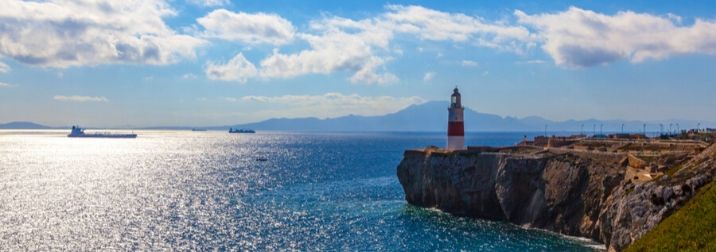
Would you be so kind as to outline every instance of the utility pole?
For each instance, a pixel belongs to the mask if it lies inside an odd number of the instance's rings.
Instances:
[[[646,124],[643,124],[643,132],[645,139],[644,141],[648,141],[648,138],[646,136]],[[644,153],[645,143],[642,142],[641,147],[641,154],[643,154]]]
[[[581,124],[580,133],[580,135],[584,136],[584,124]]]
[[[624,124],[621,124],[621,134],[624,134]]]
[[[549,125],[545,124],[544,129],[544,136],[547,137],[547,130],[548,126]]]

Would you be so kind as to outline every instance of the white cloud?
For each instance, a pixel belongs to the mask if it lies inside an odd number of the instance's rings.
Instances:
[[[327,93],[321,95],[294,95],[272,96],[245,96],[231,99],[223,98],[228,102],[243,102],[269,104],[277,106],[280,108],[266,111],[257,111],[265,117],[299,117],[316,116],[322,118],[341,116],[349,114],[364,115],[381,115],[397,111],[411,105],[425,102],[425,100],[419,97],[363,96],[355,94]]]
[[[195,49],[206,42],[191,36],[178,34],[164,23],[163,18],[177,14],[164,0],[132,0],[120,1],[98,0],[66,0],[32,1],[6,0],[0,2],[0,54],[26,64],[60,68],[75,66],[117,63],[162,64],[172,63],[183,57],[195,58]]]
[[[206,76],[210,79],[215,80],[223,80],[227,81],[232,80],[238,81],[244,83],[248,78],[255,77],[258,73],[255,66],[244,57],[242,53],[238,53],[235,57],[225,64],[223,64],[212,62],[208,63],[205,69]]]
[[[208,7],[215,7],[227,5],[231,2],[228,0],[188,0],[189,3],[201,6]]]
[[[557,65],[572,67],[586,67],[605,64],[622,59],[626,59],[634,63],[652,59],[657,60],[679,54],[698,53],[716,55],[716,22],[698,19],[690,26],[680,26],[680,19],[673,16],[659,16],[629,11],[624,11],[611,15],[607,15],[588,10],[572,7],[560,13],[529,15],[519,10],[514,12],[519,22],[534,27],[543,41],[543,50],[552,57]]]
[[[2,62],[0,62],[0,74],[3,73],[7,73],[11,70],[10,66],[9,66],[6,64]]]
[[[436,73],[434,72],[426,72],[423,77],[423,81],[425,82],[429,82],[430,81],[435,77]]]
[[[333,17],[311,22],[310,26],[317,34],[301,33],[298,37],[308,43],[310,48],[294,53],[284,54],[275,49],[272,55],[261,61],[261,76],[269,78],[287,78],[307,74],[328,74],[338,71],[344,71],[352,73],[350,81],[354,83],[384,84],[398,81],[398,77],[384,70],[384,64],[391,58],[376,55],[377,51],[388,53],[390,40],[393,36],[391,32],[379,26],[372,20],[362,20],[358,21],[337,17]]]
[[[462,60],[461,63],[462,66],[465,67],[477,67],[479,64],[477,62],[469,60]]]
[[[76,95],[70,96],[57,95],[53,97],[54,100],[62,102],[109,102],[109,101],[106,97],[102,96],[78,96]]]
[[[271,55],[260,61],[256,68],[258,72],[248,71],[246,76],[240,74],[220,79],[229,80],[245,80],[249,78],[288,78],[309,74],[330,74],[336,72],[347,72],[351,74],[350,81],[354,83],[383,84],[398,81],[398,77],[388,71],[385,66],[394,56],[403,54],[401,49],[390,45],[396,35],[416,36],[420,39],[434,41],[449,41],[519,52],[533,45],[534,36],[524,27],[485,22],[480,18],[457,13],[450,13],[437,11],[418,6],[403,6],[391,5],[386,7],[386,12],[375,17],[357,20],[333,16],[311,21],[307,32],[297,33],[295,37],[308,43],[308,48],[295,52],[284,53],[276,49]]]
[[[187,80],[192,80],[197,78],[197,76],[195,74],[191,73],[187,73],[183,75],[182,74],[181,78]]]
[[[214,37],[231,41],[237,41],[249,44],[259,44],[264,43],[276,45],[286,44],[292,40],[294,36],[295,30],[291,22],[275,14],[257,13],[253,14],[241,12],[237,13],[223,9],[219,9],[213,11],[205,16],[196,20],[204,28],[203,35],[209,37]]]
[[[246,81],[247,78],[261,77],[266,78],[288,78],[308,74],[328,74],[338,71],[345,71],[354,72],[350,79],[353,83],[385,84],[399,80],[395,75],[383,71],[383,65],[388,60],[374,55],[372,46],[381,41],[372,41],[364,37],[372,36],[372,34],[351,34],[340,31],[335,31],[321,36],[304,34],[299,35],[310,44],[311,49],[304,50],[293,54],[284,54],[276,50],[269,56],[261,61],[259,70],[240,53],[231,61],[224,65],[210,63],[206,69],[207,76],[211,79]]]
[[[223,100],[227,102],[234,103],[239,101],[239,99],[232,97],[224,97]]]
[[[13,87],[16,85],[8,84],[9,83],[0,82],[0,88],[8,88]]]
[[[301,38],[309,43],[310,48],[293,54],[283,54],[276,50],[272,55],[261,61],[261,76],[266,77],[280,77],[285,78],[307,74],[328,74],[338,71],[346,71],[354,73],[349,79],[354,83],[383,84],[397,81],[398,79],[395,75],[385,72],[383,66],[388,59],[374,55],[376,47],[386,49],[388,44],[388,38],[391,34],[384,34],[374,33],[364,30],[358,33],[350,33],[340,30],[331,29],[319,35],[300,34]]]
[[[368,28],[374,26],[368,21],[360,22],[336,17],[310,22],[311,29],[318,32],[317,34],[301,33],[295,36],[308,43],[309,48],[293,53],[283,53],[276,49],[272,54],[260,61],[258,67],[251,63],[240,52],[230,62],[223,64],[212,62],[207,65],[205,71],[210,79],[221,80],[236,80],[243,82],[250,78],[291,78],[297,76],[309,74],[330,74],[337,71],[344,71],[352,73],[350,80],[355,83],[371,83],[382,84],[394,82],[398,80],[396,76],[384,70],[384,65],[388,58],[376,56],[374,52],[378,49],[387,50],[392,33]],[[287,42],[294,34],[293,28],[287,20],[285,25],[291,29],[274,29],[288,32],[269,32],[268,34],[278,35],[284,34],[274,39],[264,38],[260,41],[278,44]],[[350,32],[342,30],[349,27],[355,28],[358,32]],[[275,15],[275,19],[283,19]],[[257,34],[253,30],[250,34]],[[260,22],[264,24],[271,22]],[[249,41],[253,39],[243,39]]]
[[[547,63],[546,61],[538,59],[535,59],[531,60],[518,61],[515,63],[522,64],[542,64]]]
[[[491,22],[477,16],[439,11],[419,6],[388,5],[385,12],[365,19],[352,19],[334,16],[327,16],[310,22],[307,31],[296,32],[290,22],[278,16],[265,14],[234,13],[224,10],[216,11],[199,21],[207,28],[206,34],[247,43],[267,43],[279,45],[297,40],[305,42],[308,46],[300,50],[275,48],[272,53],[259,61],[252,63],[239,54],[230,62],[224,65],[211,62],[205,70],[210,79],[246,81],[251,78],[289,78],[310,74],[332,74],[338,72],[348,73],[352,83],[381,84],[399,81],[398,77],[387,69],[386,64],[403,53],[399,46],[391,45],[397,36],[413,37],[424,40],[476,46],[522,54],[538,45],[560,66],[581,67],[604,64],[620,59],[627,59],[633,62],[640,62],[649,59],[662,59],[675,54],[692,53],[716,54],[716,23],[697,19],[692,26],[680,26],[681,18],[673,15],[659,16],[629,12],[620,12],[611,16],[573,7],[561,13],[528,15],[518,9],[514,13],[515,21]],[[478,66],[477,62],[465,60],[460,63],[465,67]],[[230,16],[243,22],[215,21],[226,19]],[[542,60],[532,60],[519,63],[532,64],[541,64]],[[223,13],[225,18],[208,18]],[[438,51],[437,58],[444,57],[443,53]],[[424,51],[423,47],[417,47],[417,51]],[[210,19],[216,19],[210,26]]]
[[[521,52],[534,45],[534,36],[525,27],[509,25],[500,23],[489,23],[478,17],[469,16],[461,13],[451,13],[434,10],[419,6],[410,6],[390,5],[386,8],[390,11],[384,15],[387,23],[394,31],[416,35],[420,39],[436,41],[445,41],[462,42],[474,45],[517,52]]]

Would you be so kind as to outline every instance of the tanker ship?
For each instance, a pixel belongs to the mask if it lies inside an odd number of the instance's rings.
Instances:
[[[73,126],[69,135],[68,133],[68,137],[79,137],[100,138],[136,138],[138,134],[117,134],[102,132],[104,133],[85,133],[83,128],[82,128],[78,126]]]

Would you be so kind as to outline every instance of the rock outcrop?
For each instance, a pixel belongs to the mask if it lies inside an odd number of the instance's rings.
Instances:
[[[716,145],[712,145],[699,154],[690,155],[686,160],[666,157],[652,158],[656,160],[670,160],[674,162],[658,164],[680,169],[671,176],[665,175],[648,182],[637,183],[625,177],[624,159],[632,159],[631,163],[638,162],[630,153],[618,153],[550,150],[517,150],[513,148],[498,149],[492,148],[473,148],[465,151],[443,152],[437,149],[407,150],[397,169],[397,174],[405,192],[406,200],[411,204],[423,207],[433,207],[456,215],[507,221],[527,227],[545,229],[569,235],[589,238],[606,244],[610,251],[620,251],[654,227],[694,195],[698,189],[712,180],[716,169]]]

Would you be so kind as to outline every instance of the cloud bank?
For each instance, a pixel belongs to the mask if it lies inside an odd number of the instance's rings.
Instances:
[[[285,53],[280,49],[274,49],[272,53],[255,64],[245,59],[240,53],[224,65],[213,63],[207,66],[206,73],[212,79],[243,82],[252,78],[288,78],[309,74],[330,74],[336,72],[346,72],[351,74],[349,80],[354,83],[381,84],[398,81],[398,77],[388,71],[386,64],[402,54],[402,50],[396,50],[393,45],[395,36],[405,36],[422,40],[468,45],[522,54],[538,46],[559,66],[569,68],[588,67],[607,64],[619,60],[627,60],[633,63],[662,59],[681,54],[705,54],[716,55],[716,22],[698,19],[691,25],[681,25],[681,18],[671,14],[664,16],[624,11],[610,15],[573,7],[561,12],[534,14],[528,14],[520,10],[514,10],[514,21],[490,22],[481,17],[435,10],[419,6],[387,5],[384,12],[370,18],[352,19],[334,16],[328,16],[310,22],[308,31],[294,32],[292,23],[273,14],[270,23],[265,16],[254,17],[255,21],[245,21],[244,24],[256,24],[235,33],[242,33],[254,30],[251,34],[262,34],[263,38],[239,39],[249,44],[259,41],[273,44],[288,43],[291,38],[308,44],[308,48],[294,52]],[[472,67],[478,65],[473,60],[463,60],[461,66]],[[231,41],[231,36],[216,36]],[[216,75],[218,69],[223,69],[221,76]],[[248,15],[235,12],[231,15]]]
[[[663,16],[627,11],[618,12],[612,16],[574,7],[565,11],[557,13],[529,15],[521,11],[514,11],[519,23],[533,27],[541,40],[542,48],[554,61],[557,65],[569,67],[587,67],[605,64],[624,59],[637,63],[649,60],[658,60],[681,54],[705,54],[716,55],[716,22],[698,19],[691,25],[680,25],[680,18],[671,15]]]
[[[173,63],[182,58],[193,58],[197,47],[205,43],[202,39],[177,33],[166,25],[162,18],[177,14],[164,0],[132,0],[120,1],[98,0],[66,0],[32,1],[6,0],[0,2],[0,54],[29,65],[62,68],[73,66],[80,66],[117,63],[132,63],[158,65]]]
[[[0,0],[0,55],[33,66],[61,68],[107,64],[139,64],[164,65],[196,57],[196,49],[213,41],[225,41],[246,47],[267,46],[270,52],[251,62],[242,51],[224,59],[208,60],[203,70],[209,79],[244,82],[253,79],[292,78],[305,75],[344,73],[352,83],[385,84],[399,81],[399,77],[389,70],[388,63],[404,55],[395,38],[485,48],[521,55],[539,48],[558,66],[569,68],[591,67],[624,60],[635,64],[650,60],[661,60],[678,55],[695,54],[716,55],[716,21],[698,18],[690,24],[683,24],[682,18],[672,14],[659,15],[626,11],[609,14],[573,7],[562,11],[530,14],[516,9],[513,16],[502,20],[490,21],[482,17],[456,12],[447,12],[419,6],[387,5],[383,11],[362,19],[353,19],[326,14],[298,26],[278,14],[236,12],[224,9],[216,9],[196,19],[192,34],[182,34],[167,25],[163,19],[178,15],[167,0],[58,0],[38,1]],[[229,3],[225,0],[189,0],[189,2],[206,6],[221,6]],[[477,64],[470,59],[464,59],[461,66],[470,67]],[[10,67],[0,62],[0,73],[7,73]]]
[[[258,72],[255,66],[249,61],[244,57],[242,53],[239,53],[233,58],[228,62],[223,64],[220,63],[210,62],[206,65],[205,72],[208,78],[214,80],[221,80],[245,82],[248,78],[256,76]]]
[[[230,0],[188,0],[188,4],[189,3],[200,6],[209,7],[215,7],[227,5],[230,3]]]
[[[264,110],[258,111],[261,116],[266,117],[284,116],[289,114],[293,117],[311,117],[316,116],[322,118],[341,116],[348,114],[364,115],[368,116],[373,115],[381,115],[397,111],[411,105],[425,102],[424,99],[416,96],[406,97],[378,96],[363,96],[356,94],[327,93],[320,95],[293,95],[271,96],[258,96],[228,97],[223,99],[228,102],[263,103],[277,105],[282,108],[275,110]]]
[[[109,101],[106,97],[102,96],[78,96],[76,95],[70,96],[57,95],[53,97],[53,100],[63,102],[109,102]]]
[[[422,40],[437,41],[447,41],[516,52],[520,52],[532,46],[533,37],[526,28],[485,22],[481,19],[458,13],[442,12],[418,6],[405,6],[391,5],[386,7],[386,12],[371,18],[357,20],[334,16],[330,16],[310,22],[308,31],[296,33],[295,38],[308,44],[308,48],[296,52],[284,53],[278,49],[255,65],[245,59],[241,53],[223,65],[213,62],[207,65],[205,71],[210,78],[220,80],[245,82],[249,78],[289,78],[309,74],[330,74],[336,72],[346,72],[351,74],[349,80],[354,83],[377,84],[384,84],[398,81],[398,77],[386,70],[386,63],[401,52],[391,49],[391,44],[395,36],[402,35],[415,37]],[[262,23],[251,27],[257,30],[289,31],[287,27],[293,27],[290,23],[280,22],[258,22],[259,17],[253,17],[254,21],[248,21],[242,23]],[[288,41],[289,32],[270,32],[271,36],[283,34],[282,39],[273,39],[266,34],[260,39],[248,39],[252,41],[268,41],[281,42]],[[233,33],[249,33],[249,29],[232,29]],[[213,13],[199,19],[200,23],[212,19]],[[227,40],[233,40],[227,36],[215,36]],[[242,14],[221,11],[233,16]],[[272,16],[277,20],[282,18]]]
[[[259,44],[264,43],[276,45],[286,44],[292,40],[295,32],[295,30],[291,22],[275,14],[258,13],[252,14],[242,12],[236,13],[223,9],[219,9],[213,11],[205,16],[196,20],[204,29],[203,36],[218,38],[230,41],[236,41],[248,44]]]

